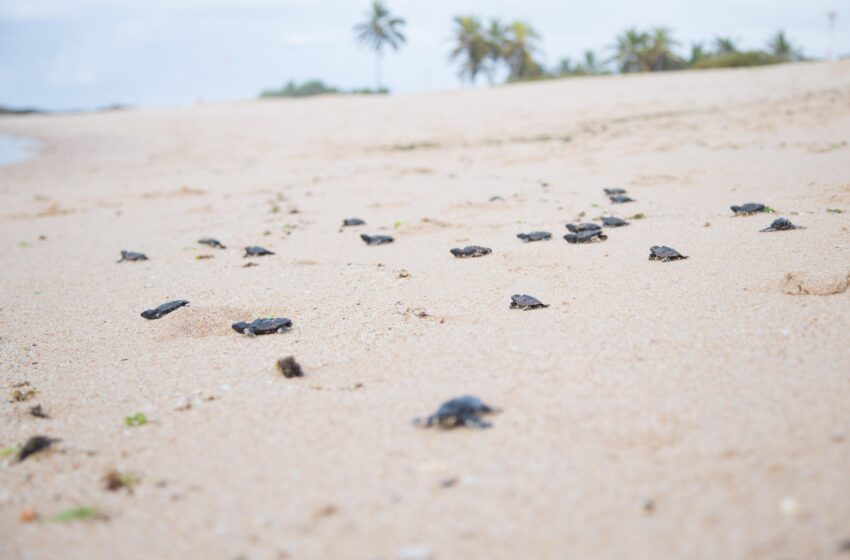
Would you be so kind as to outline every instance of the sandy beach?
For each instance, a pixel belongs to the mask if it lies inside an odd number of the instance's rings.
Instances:
[[[39,157],[0,168],[0,362],[2,377],[0,485],[0,557],[12,559],[99,558],[319,559],[622,558],[845,558],[850,544],[850,61],[746,69],[567,79],[476,90],[385,97],[353,96],[198,105],[186,108],[0,118],[0,133],[39,140]],[[450,398],[468,393],[500,409],[490,429],[423,430],[411,424]],[[573,246],[562,239],[567,222],[641,215],[600,243]],[[246,338],[231,330],[231,322],[274,316],[289,317],[295,325],[284,334]],[[18,463],[11,450],[37,434],[62,439],[47,450]],[[141,319],[140,312],[177,298],[192,304],[158,320]],[[690,258],[667,263],[647,260],[651,245],[669,245]],[[276,359],[291,355],[303,366],[305,377],[286,379],[275,370]],[[509,309],[512,294],[531,294],[550,306],[528,312]],[[136,480],[131,489],[105,490],[103,476],[116,469]],[[761,202],[777,212],[734,218],[730,205]],[[448,250],[474,244],[493,249],[483,258],[454,259]],[[78,506],[96,510],[91,519],[59,522],[50,517]],[[806,229],[761,233],[777,217],[786,217]],[[625,188],[635,202],[611,205],[603,188]],[[523,244],[515,235],[535,230],[552,231],[552,240]],[[392,235],[393,244],[367,247],[361,233]],[[122,249],[145,252],[149,261],[116,263]],[[274,256],[242,258],[248,245],[266,246]],[[206,235],[223,241],[226,251],[197,244]],[[149,422],[127,427],[124,419],[140,412]],[[342,220],[354,216],[368,225],[341,229]],[[16,403],[10,394],[21,387],[36,391]],[[29,414],[38,403],[50,419]]]

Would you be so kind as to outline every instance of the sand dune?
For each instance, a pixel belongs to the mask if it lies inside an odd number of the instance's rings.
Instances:
[[[562,80],[481,90],[381,98],[333,97],[59,116],[3,117],[0,133],[37,138],[43,146],[37,159],[0,168],[0,364],[5,392],[25,381],[38,392],[27,401],[0,404],[0,447],[18,446],[37,433],[62,439],[52,449],[18,464],[10,455],[0,467],[0,558],[838,558],[850,532],[850,112],[850,61],[736,70]],[[447,399],[470,393],[501,409],[490,430],[424,430],[410,425]],[[641,215],[626,227],[608,230],[603,243],[571,246],[562,240],[566,222]],[[229,329],[232,321],[288,316],[295,326],[285,334],[247,339]],[[131,492],[104,490],[103,477],[113,468],[139,479]],[[192,303],[157,321],[144,321],[139,312],[177,298]],[[47,518],[79,505],[97,509],[97,519],[60,523]],[[526,312],[508,309],[512,294],[532,294],[551,307]],[[761,201],[778,213],[733,218],[729,205]],[[276,359],[296,356],[307,376],[286,380],[275,371]],[[672,246],[690,258],[666,263],[647,260],[651,245]],[[242,247],[260,244],[277,253],[245,269]],[[476,244],[494,250],[483,258],[454,259],[448,249]],[[612,205],[601,189],[625,187],[636,202]],[[781,215],[806,229],[759,233]],[[523,244],[516,233],[551,230],[553,240]],[[393,235],[392,245],[365,246],[360,233]],[[116,264],[121,249],[145,252],[149,261]],[[229,249],[217,250],[195,243],[204,235],[219,238]],[[129,428],[123,419],[141,411],[150,422]],[[51,418],[34,418],[27,410],[38,402]],[[364,218],[367,226],[340,228],[348,217]]]

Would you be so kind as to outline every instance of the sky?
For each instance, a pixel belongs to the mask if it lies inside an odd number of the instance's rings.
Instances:
[[[362,20],[371,0],[0,0],[0,105],[58,110],[95,108],[115,104],[139,106],[181,106],[201,102],[254,98],[262,89],[278,87],[289,80],[319,79],[342,88],[374,86],[375,55],[355,44],[352,27]],[[808,56],[825,57],[829,48],[827,12],[838,12],[833,40],[835,55],[850,55],[850,0],[385,0],[391,11],[406,19],[407,44],[398,52],[384,56],[383,79],[394,94],[462,88],[448,54],[451,48],[452,17],[462,14],[525,20],[542,35],[542,61],[553,67],[562,57],[578,58],[585,49],[594,49],[606,58],[615,36],[628,27],[668,26],[684,48],[696,40],[709,41],[718,34],[738,39],[743,48],[761,48],[771,34],[783,28]]]

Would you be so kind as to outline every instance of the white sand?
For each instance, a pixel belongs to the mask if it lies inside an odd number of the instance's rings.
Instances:
[[[0,169],[0,363],[4,390],[0,414],[0,447],[19,445],[36,433],[62,438],[52,451],[0,467],[0,557],[5,558],[547,558],[839,558],[839,542],[850,537],[850,108],[850,62],[743,70],[565,80],[474,91],[382,98],[319,98],[63,116],[3,117],[0,132],[41,140],[40,158]],[[490,430],[427,431],[411,427],[410,419],[431,413],[444,400],[468,392],[502,409]],[[581,214],[647,215],[597,245],[567,245],[564,224]],[[272,315],[289,316],[296,326],[287,334],[247,339],[230,330],[231,322]],[[105,491],[101,479],[113,467],[140,477],[133,494]],[[109,519],[55,524],[44,519],[74,506],[93,506]],[[180,297],[192,305],[155,322],[139,318],[140,311]],[[294,353],[307,372],[304,379],[283,379],[273,369],[276,358]],[[527,313],[507,308],[512,293],[533,294],[552,307]],[[733,219],[729,205],[762,201],[780,213]],[[646,260],[654,244],[668,244],[691,258],[665,264]],[[245,270],[240,248],[256,243],[278,253]],[[27,403],[5,402],[12,384],[27,380],[39,393]],[[492,247],[492,256],[455,260],[448,249],[469,244]],[[626,187],[636,203],[610,206],[602,188]],[[553,241],[523,245],[515,233],[539,229],[553,231]],[[361,232],[395,235],[393,245],[369,248],[357,238]],[[781,214],[807,229],[758,233]],[[198,391],[216,399],[178,412],[179,399]],[[115,264],[121,249],[144,251],[149,262]],[[125,428],[123,417],[142,411],[152,420],[144,427]],[[218,237],[229,249],[217,251],[195,244],[201,236]],[[338,231],[345,217],[362,217],[369,226]],[[39,402],[53,419],[34,419],[26,411]],[[41,520],[21,521],[28,510]]]

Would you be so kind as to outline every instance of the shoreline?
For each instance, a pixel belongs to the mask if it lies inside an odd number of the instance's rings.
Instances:
[[[40,142],[32,138],[2,133],[0,133],[0,167],[18,164],[33,160],[38,157],[41,146]]]

